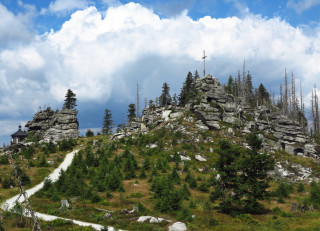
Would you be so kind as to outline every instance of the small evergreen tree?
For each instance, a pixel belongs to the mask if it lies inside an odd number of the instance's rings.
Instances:
[[[234,94],[235,87],[235,83],[232,76],[230,74],[227,85],[225,88],[226,89],[226,93],[230,94]]]
[[[162,89],[162,93],[159,98],[159,103],[161,107],[167,106],[171,104],[172,103],[172,99],[169,92],[170,90],[170,89],[169,85],[165,82],[166,83],[163,83]]]
[[[220,208],[225,212],[230,212],[235,209],[239,209],[251,213],[256,213],[261,211],[263,207],[258,202],[258,200],[262,200],[267,198],[269,194],[266,190],[269,186],[270,179],[267,174],[268,171],[273,169],[274,162],[272,158],[265,153],[260,155],[258,151],[261,147],[261,142],[256,134],[249,134],[249,143],[251,150],[247,149],[246,152],[241,152],[239,147],[232,145],[228,140],[220,140],[218,150],[219,158],[216,164],[216,168],[220,176],[216,181],[212,182],[215,187],[213,192],[211,194],[210,198],[212,202],[216,201],[218,198],[220,201]]]
[[[195,84],[194,79],[191,72],[188,72],[188,74],[181,90],[181,92],[179,96],[179,103],[182,107],[183,106],[188,103],[188,102],[195,94]]]
[[[200,77],[197,70],[196,69],[194,76],[194,82],[199,79],[200,79]]]
[[[130,105],[129,103],[128,114],[128,119],[130,123],[136,116],[136,109],[135,104],[131,103]]]
[[[113,122],[112,117],[111,111],[109,109],[105,109],[105,114],[103,122],[102,134],[106,135],[107,134],[111,133],[112,131]]]
[[[76,105],[77,107],[76,100],[77,102],[76,95],[71,89],[70,89],[69,88],[66,94],[63,106],[63,109],[75,109]]]

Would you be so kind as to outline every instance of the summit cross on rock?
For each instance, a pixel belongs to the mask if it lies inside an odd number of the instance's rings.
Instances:
[[[203,55],[202,59],[204,60],[204,64],[203,77],[205,77],[205,60],[207,56],[205,54],[205,49],[203,52]]]

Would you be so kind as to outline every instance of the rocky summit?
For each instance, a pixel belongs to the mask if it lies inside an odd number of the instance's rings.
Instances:
[[[280,113],[278,108],[269,108],[265,106],[260,106],[253,108],[246,104],[243,98],[234,96],[226,93],[224,88],[215,77],[208,75],[203,78],[196,81],[197,96],[193,99],[184,107],[172,105],[165,107],[153,107],[149,106],[143,110],[142,117],[131,121],[126,128],[126,133],[147,132],[165,126],[169,127],[186,112],[188,111],[196,115],[197,121],[195,121],[196,128],[200,131],[215,130],[221,130],[224,134],[233,135],[246,135],[253,131],[259,132],[261,137],[264,141],[264,148],[268,150],[284,150],[291,154],[302,156],[309,156],[317,159],[320,157],[320,153],[316,145],[312,143],[305,129],[299,125],[299,123],[290,119]]]
[[[65,109],[54,111],[49,108],[46,109],[35,114],[32,121],[30,121],[24,126],[28,128],[28,133],[32,134],[40,139],[48,142],[51,141],[55,142],[70,138],[77,138],[79,135],[79,125],[77,117],[77,111],[72,109]]]

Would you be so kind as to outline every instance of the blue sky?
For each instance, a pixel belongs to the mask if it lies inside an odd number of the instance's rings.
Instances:
[[[285,67],[297,80],[302,82],[304,101],[308,105],[311,89],[320,77],[320,0],[258,0],[254,1],[234,0],[171,0],[149,0],[132,2],[125,0],[53,0],[49,1],[31,0],[0,0],[0,122],[0,142],[8,143],[10,134],[16,131],[18,125],[32,119],[34,113],[41,107],[49,106],[55,109],[61,108],[66,90],[71,87],[77,95],[80,125],[82,132],[88,128],[100,129],[105,108],[111,109],[116,124],[122,122],[123,115],[126,115],[127,105],[135,102],[136,84],[139,80],[141,105],[144,105],[145,98],[152,99],[160,95],[162,82],[168,82],[171,88],[171,94],[178,93],[188,72],[197,70],[202,74],[202,51],[207,50],[207,72],[217,77],[221,82],[225,82],[230,74],[235,77],[245,58],[247,70],[252,73],[255,86],[263,82],[267,89],[279,94],[279,83],[283,79]]]

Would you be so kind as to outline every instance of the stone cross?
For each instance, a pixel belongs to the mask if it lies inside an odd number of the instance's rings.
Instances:
[[[204,66],[203,77],[205,77],[205,60],[207,56],[205,54],[205,49],[203,52],[203,57],[202,58],[204,61]]]

